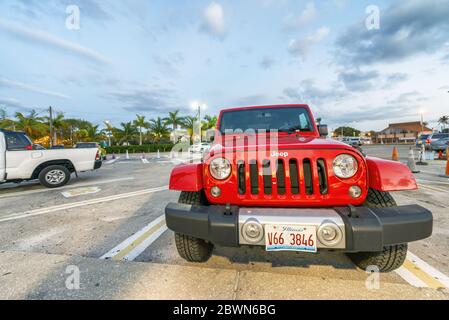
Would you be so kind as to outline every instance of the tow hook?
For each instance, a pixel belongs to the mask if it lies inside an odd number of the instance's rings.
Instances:
[[[225,213],[223,213],[227,216],[228,216],[232,215],[231,206],[229,203],[227,203],[225,209]]]
[[[359,218],[359,216],[356,209],[353,205],[348,205],[348,206],[350,210],[349,217],[352,218]]]

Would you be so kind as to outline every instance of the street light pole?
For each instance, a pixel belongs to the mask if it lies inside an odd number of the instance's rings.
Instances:
[[[53,130],[54,132],[53,125],[53,110],[51,106],[49,108],[49,120],[50,138],[50,147],[53,147],[54,143],[53,138]]]
[[[201,119],[201,107],[206,108],[206,105],[200,102],[199,102],[196,101],[191,103],[191,108],[195,110],[197,109],[198,124],[199,128],[197,133],[199,136],[199,142],[201,142],[202,136]]]

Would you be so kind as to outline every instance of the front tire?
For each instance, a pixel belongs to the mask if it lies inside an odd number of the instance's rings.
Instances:
[[[402,266],[406,258],[408,248],[408,244],[397,244],[399,245],[385,246],[381,252],[369,252],[349,253],[348,255],[355,265],[364,270],[371,266],[376,266],[379,270],[381,272],[385,273],[394,271]],[[397,205],[390,193],[378,191],[379,190],[370,189],[367,197],[364,206],[372,208],[393,207]]]
[[[48,188],[56,188],[61,187],[65,185],[69,182],[71,173],[65,166],[57,165],[53,165],[45,168],[40,172],[38,178],[41,184]]]
[[[212,254],[213,249],[214,245],[202,239],[197,238],[177,233],[175,233],[175,241],[178,253],[184,259],[189,262],[203,263],[208,261]],[[202,192],[181,192],[178,202],[183,204],[200,205],[205,205],[207,202],[205,196]]]

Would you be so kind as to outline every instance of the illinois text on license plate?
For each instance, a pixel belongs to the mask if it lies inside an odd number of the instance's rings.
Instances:
[[[265,235],[266,251],[290,251],[317,252],[316,237],[316,226],[281,225],[265,225]]]

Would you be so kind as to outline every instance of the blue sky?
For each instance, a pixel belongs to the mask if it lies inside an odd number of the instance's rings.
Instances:
[[[43,114],[50,105],[67,116],[82,118],[98,123],[108,119],[115,124],[134,119],[136,112],[153,118],[179,108],[183,114],[191,114],[190,101],[198,100],[208,104],[207,113],[214,114],[222,107],[279,103],[309,103],[314,112],[333,128],[339,125],[351,125],[363,130],[379,130],[394,122],[419,120],[419,110],[425,110],[425,120],[433,122],[449,110],[449,0],[373,1],[328,0],[320,1],[266,0],[217,1],[71,0],[0,0],[0,103],[10,114],[34,108]],[[66,27],[67,5],[77,5],[80,10],[80,29],[75,31]],[[368,30],[365,25],[368,5],[376,5],[380,10],[380,29]]]

